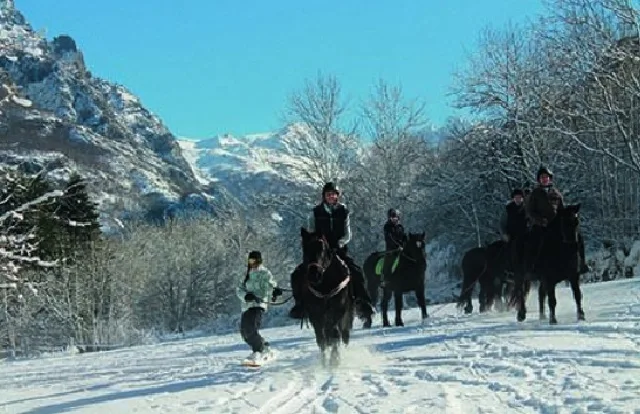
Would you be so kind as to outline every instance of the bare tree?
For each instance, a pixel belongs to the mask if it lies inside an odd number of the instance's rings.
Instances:
[[[359,141],[355,133],[355,127],[349,128],[345,127],[345,114],[347,107],[342,94],[340,85],[336,77],[318,74],[315,80],[307,80],[304,87],[290,95],[286,116],[286,121],[290,125],[290,134],[282,139],[298,155],[304,157],[306,165],[297,168],[299,174],[305,177],[310,184],[321,185],[326,181],[344,179],[356,163]]]

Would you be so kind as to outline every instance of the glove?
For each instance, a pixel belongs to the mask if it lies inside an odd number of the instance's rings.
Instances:
[[[283,294],[283,290],[281,288],[275,287],[272,294],[274,298],[275,298],[282,295]]]
[[[252,293],[247,293],[244,298],[245,302],[254,301],[258,302],[259,301],[257,297]]]

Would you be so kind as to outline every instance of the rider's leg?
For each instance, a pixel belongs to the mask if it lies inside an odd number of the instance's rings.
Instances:
[[[539,260],[539,256],[541,248],[543,229],[541,226],[533,225],[531,230],[527,236],[526,241],[524,256],[524,269],[525,273],[530,273],[535,271],[535,266]]]
[[[351,284],[353,289],[353,293],[356,299],[356,305],[359,316],[363,318],[370,317],[375,311],[371,303],[370,297],[366,287],[364,275],[360,267],[356,265],[352,258],[343,253],[340,256],[349,268],[351,279]]]
[[[295,302],[293,308],[290,310],[289,315],[291,318],[298,319],[302,319],[304,314],[302,305],[301,301],[302,293],[302,278],[303,276],[302,265],[299,265],[294,271],[291,275],[291,285],[293,297]]]
[[[382,280],[388,279],[390,277],[392,270],[391,270],[393,262],[394,262],[394,256],[393,254],[388,252],[384,256],[383,263],[383,267],[381,277]]]

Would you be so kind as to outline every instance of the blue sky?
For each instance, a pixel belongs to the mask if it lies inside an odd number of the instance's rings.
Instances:
[[[449,106],[446,96],[452,81],[452,70],[465,63],[465,54],[473,49],[482,28],[488,25],[501,27],[509,21],[520,22],[542,11],[541,0],[404,0],[387,1],[357,0],[184,0],[15,0],[16,5],[36,30],[45,28],[47,39],[63,33],[73,36],[84,54],[87,65],[94,75],[125,85],[178,136],[196,139],[224,133],[241,134],[265,132],[280,128],[287,96],[321,71],[338,77],[347,96],[356,103],[368,95],[374,82],[381,78],[393,83],[401,83],[407,96],[423,98],[427,103],[429,119],[436,124],[442,124],[447,116],[455,114]]]

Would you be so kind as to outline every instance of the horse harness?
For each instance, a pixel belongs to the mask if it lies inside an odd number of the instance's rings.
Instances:
[[[350,281],[350,272],[348,267],[344,260],[343,260],[336,252],[326,267],[322,267],[319,263],[312,262],[307,265],[307,269],[308,268],[316,267],[323,273],[329,268],[336,258],[341,267],[346,273],[345,279],[329,292],[325,294],[320,292],[314,288],[311,284],[307,283],[307,287],[310,292],[315,296],[320,299],[329,300],[335,296],[348,286],[348,284]]]

